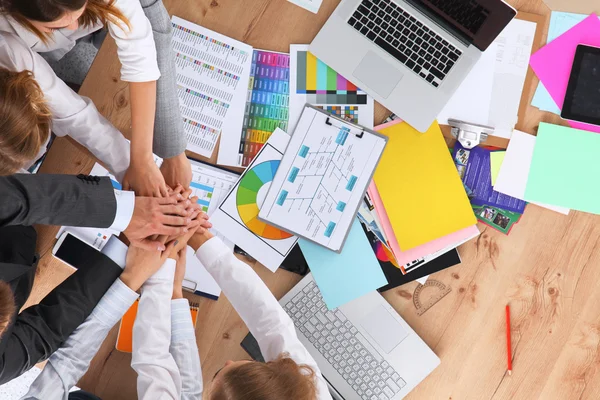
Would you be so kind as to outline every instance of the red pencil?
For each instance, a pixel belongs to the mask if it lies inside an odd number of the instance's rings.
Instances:
[[[512,359],[511,338],[510,315],[510,308],[508,304],[506,306],[506,327],[507,349],[507,358],[508,374],[512,376]]]

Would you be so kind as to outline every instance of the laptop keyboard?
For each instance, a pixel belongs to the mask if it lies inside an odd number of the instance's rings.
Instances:
[[[322,355],[337,371],[352,388],[365,400],[382,400],[391,399],[407,384],[400,376],[345,316],[339,309],[330,312],[323,301],[320,291],[314,281],[310,281],[301,291],[283,306],[290,316],[295,325]]]
[[[348,24],[410,69],[420,77],[435,87],[439,86],[463,53],[391,0],[363,0],[354,13],[348,20]]]

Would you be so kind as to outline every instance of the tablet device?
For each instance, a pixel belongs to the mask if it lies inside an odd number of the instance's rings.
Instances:
[[[600,48],[584,45],[578,45],[575,56],[561,114],[562,119],[572,120],[595,125],[600,125]]]

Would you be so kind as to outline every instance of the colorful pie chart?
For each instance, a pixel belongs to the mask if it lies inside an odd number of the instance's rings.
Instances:
[[[257,202],[259,191],[267,184],[272,182],[280,162],[279,160],[271,160],[259,164],[251,168],[244,176],[241,180],[237,189],[236,200],[237,210],[242,221],[249,230],[258,236],[266,239],[277,240],[286,239],[293,235],[272,226],[258,219],[259,209]]]

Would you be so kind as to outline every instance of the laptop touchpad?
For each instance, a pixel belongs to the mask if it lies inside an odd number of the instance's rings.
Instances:
[[[361,320],[361,325],[363,329],[365,329],[369,336],[376,341],[381,348],[387,353],[389,353],[409,335],[399,322],[390,313],[384,306],[379,305]]]
[[[367,92],[371,89],[384,98],[387,98],[392,92],[403,77],[403,73],[385,60],[373,52],[369,51],[352,74],[368,86],[361,88]]]

